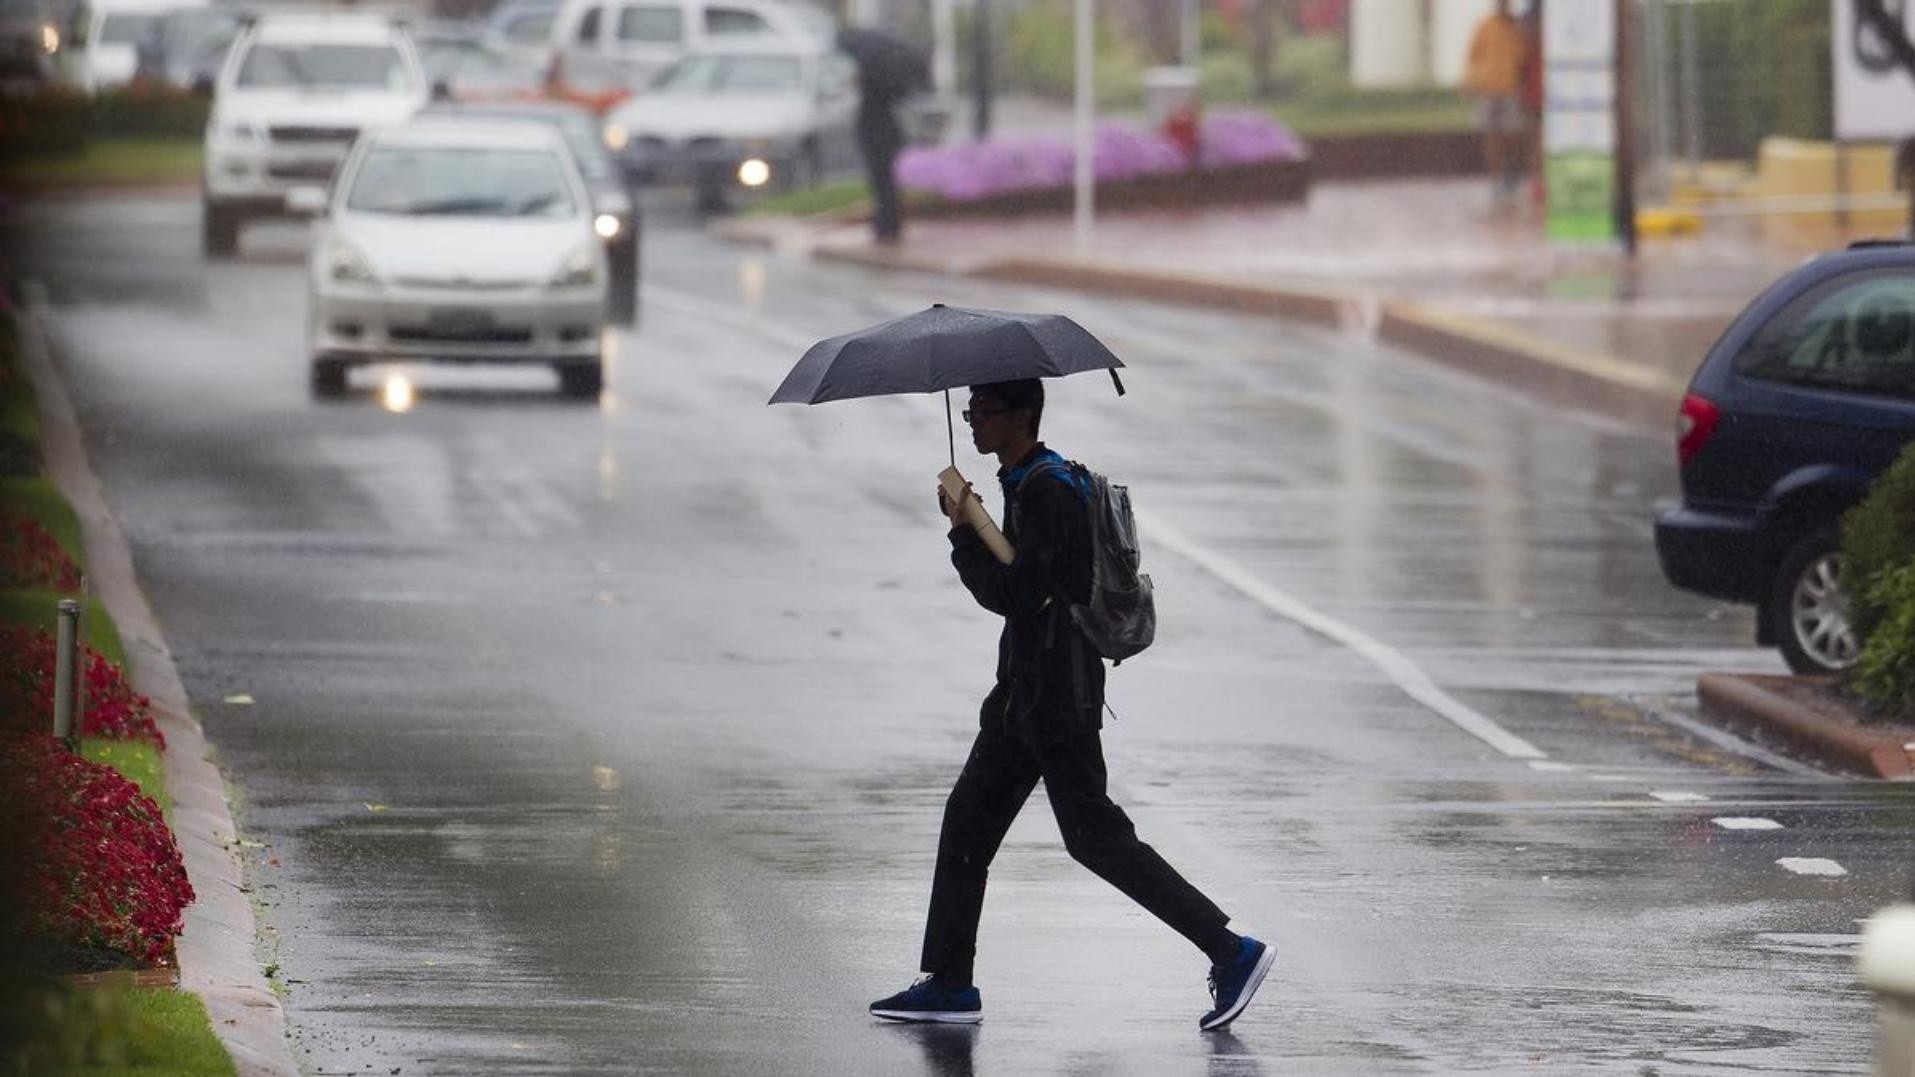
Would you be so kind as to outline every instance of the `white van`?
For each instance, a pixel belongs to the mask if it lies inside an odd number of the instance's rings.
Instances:
[[[802,41],[832,42],[837,28],[834,17],[809,0],[564,0],[552,25],[552,45],[563,60],[566,71],[593,77],[615,68],[624,86],[642,88],[657,73],[691,49],[739,37],[773,36]]]
[[[70,17],[65,54],[68,80],[92,94],[131,82],[137,68],[139,43],[154,23],[171,10],[207,6],[207,0],[81,0]]]

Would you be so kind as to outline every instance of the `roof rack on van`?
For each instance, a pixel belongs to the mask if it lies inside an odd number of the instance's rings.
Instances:
[[[1915,246],[1915,238],[1899,237],[1879,237],[1857,240],[1848,244],[1847,249],[1852,250],[1858,250]]]
[[[392,25],[408,28],[418,19],[417,13],[406,6],[362,6],[355,4],[285,4],[243,8],[237,12],[238,23],[243,29],[252,28],[265,18],[287,16],[296,18],[355,17],[385,17]]]

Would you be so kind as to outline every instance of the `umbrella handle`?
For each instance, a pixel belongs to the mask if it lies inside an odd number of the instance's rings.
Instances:
[[[951,467],[955,469],[955,443],[950,396],[950,392],[948,388],[943,391],[946,407],[947,429],[947,441],[949,450]]]
[[[1108,368],[1108,372],[1115,387],[1117,393],[1120,397],[1126,394],[1126,390],[1115,368]]]

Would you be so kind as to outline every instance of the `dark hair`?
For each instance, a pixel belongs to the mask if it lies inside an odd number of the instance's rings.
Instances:
[[[1028,432],[1033,438],[1038,435],[1044,404],[1044,391],[1041,379],[1032,378],[975,385],[970,387],[972,394],[988,397],[1013,410],[1028,409],[1032,413]]]

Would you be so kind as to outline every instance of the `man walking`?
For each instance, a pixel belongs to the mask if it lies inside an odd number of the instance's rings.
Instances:
[[[974,386],[964,417],[978,452],[997,456],[1005,500],[1003,531],[1017,552],[1010,565],[1000,563],[966,521],[965,506],[939,491],[939,505],[951,521],[952,560],[963,583],[982,607],[1005,617],[994,687],[983,702],[977,739],[946,804],[921,960],[922,978],[906,990],[870,1005],[874,1016],[897,1021],[971,1023],[982,1019],[981,994],[972,981],[977,935],[990,862],[1028,796],[1041,777],[1069,854],[1188,939],[1210,958],[1214,1007],[1199,1020],[1204,1031],[1225,1027],[1245,1008],[1275,960],[1273,948],[1228,930],[1229,917],[1137,837],[1131,820],[1108,796],[1100,735],[1105,673],[1101,658],[1071,620],[1067,607],[1091,598],[1092,548],[1083,492],[1061,456],[1037,440],[1044,398],[1041,380],[1032,379]]]
[[[837,45],[854,60],[858,69],[859,99],[855,130],[873,202],[872,236],[878,244],[895,244],[901,240],[902,212],[895,176],[895,162],[906,140],[895,111],[900,101],[922,90],[928,82],[928,68],[914,46],[888,34],[867,28],[844,28],[838,32]]]

